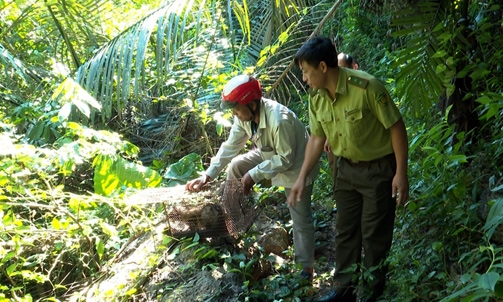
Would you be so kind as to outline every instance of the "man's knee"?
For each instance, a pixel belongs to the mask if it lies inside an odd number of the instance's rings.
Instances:
[[[238,179],[243,177],[246,172],[244,174],[241,169],[240,166],[241,161],[237,158],[233,158],[235,159],[232,159],[228,166],[227,173],[227,179]]]

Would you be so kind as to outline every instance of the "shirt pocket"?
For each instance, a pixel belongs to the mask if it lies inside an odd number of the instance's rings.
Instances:
[[[319,121],[326,136],[328,137],[334,129],[334,120],[332,115],[328,113],[324,113],[326,114],[321,115],[319,119]]]
[[[345,117],[344,119],[346,123],[348,134],[351,140],[355,141],[359,141],[361,138],[361,134],[365,131],[364,127],[365,127],[363,120],[363,115],[362,110],[357,108],[358,109],[345,110],[344,115],[345,113]]]
[[[264,147],[260,148],[261,154],[263,160],[269,160],[275,155],[275,151],[272,147],[268,146],[262,146]]]

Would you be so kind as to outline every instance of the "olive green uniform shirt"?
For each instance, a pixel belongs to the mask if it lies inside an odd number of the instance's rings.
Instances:
[[[323,89],[314,90],[310,95],[309,107],[310,130],[313,135],[327,138],[332,151],[336,155],[356,161],[370,161],[393,153],[391,134],[389,128],[401,118],[401,114],[391,98],[387,90],[381,81],[366,72],[344,68],[339,68],[339,76],[334,101],[330,97],[327,90]]]

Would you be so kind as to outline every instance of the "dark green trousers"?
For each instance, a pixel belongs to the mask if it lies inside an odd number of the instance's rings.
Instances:
[[[341,291],[356,286],[362,273],[372,272],[374,278],[362,278],[362,291],[371,292],[374,297],[380,296],[384,289],[387,266],[383,263],[391,246],[394,225],[396,201],[392,196],[392,180],[396,172],[396,161],[393,153],[382,158],[368,162],[354,163],[344,158],[339,158],[334,196],[337,207],[336,226],[336,250],[335,254],[336,268],[334,279],[336,287]],[[364,256],[363,265],[365,272],[361,272],[362,248]]]
[[[335,192],[335,185],[336,181],[335,181],[337,174],[338,159],[339,157],[334,155],[332,152],[328,152],[327,155],[327,159],[331,170],[333,182],[333,184],[332,189],[334,195]]]

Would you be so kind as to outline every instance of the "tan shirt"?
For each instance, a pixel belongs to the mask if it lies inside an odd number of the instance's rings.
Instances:
[[[256,134],[252,138],[251,122],[242,122],[235,116],[229,137],[221,146],[215,157],[211,161],[210,166],[205,173],[213,179],[226,167],[228,163],[242,151],[248,140],[252,140],[261,156],[263,161],[249,171],[250,175],[255,183],[265,179],[272,179],[272,185],[289,188],[293,187],[302,166],[309,135],[305,126],[289,108],[275,101],[263,98],[261,99],[259,123]],[[312,184],[319,171],[318,165],[311,173],[306,185]]]
[[[339,76],[334,101],[330,97],[327,90],[320,89],[310,94],[309,109],[310,129],[312,134],[317,136],[326,137],[334,154],[357,161],[369,161],[393,153],[391,134],[389,128],[401,118],[400,113],[382,82],[366,72],[344,68],[339,68]]]

